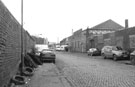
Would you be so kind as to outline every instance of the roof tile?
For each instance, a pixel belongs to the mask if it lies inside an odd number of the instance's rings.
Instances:
[[[116,29],[120,30],[118,29],[123,29],[124,27],[110,19],[106,21],[91,28],[89,29],[113,29],[118,30]]]

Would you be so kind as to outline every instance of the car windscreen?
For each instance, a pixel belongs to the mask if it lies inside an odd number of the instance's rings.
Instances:
[[[118,50],[117,47],[113,46],[115,47],[112,47],[112,50],[116,50],[117,51]]]
[[[92,51],[97,51],[97,49],[95,48],[90,48],[89,51],[94,52]]]
[[[122,48],[117,46],[116,48],[115,46],[111,48],[113,49],[111,50],[122,50]]]
[[[52,52],[52,50],[50,49],[43,49],[42,52]]]
[[[118,46],[117,48],[118,50],[122,50],[122,48]]]

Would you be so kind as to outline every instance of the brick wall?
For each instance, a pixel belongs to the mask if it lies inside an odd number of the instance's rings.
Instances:
[[[104,34],[103,37],[104,42],[103,43],[104,45],[108,45],[121,46],[123,49],[128,50],[132,50],[130,51],[135,50],[135,27],[130,27],[132,28],[126,28],[128,29],[121,30],[111,33]],[[104,47],[103,46],[100,42],[99,44],[97,40],[96,42],[96,39],[94,39],[95,41],[96,46],[97,44],[97,48],[100,44],[102,46],[100,48]]]
[[[25,33],[24,38],[24,46],[26,53],[27,51],[28,53],[29,49],[33,48],[36,43],[36,42],[30,35],[26,30],[25,32],[24,35]]]
[[[130,40],[130,36],[133,35],[135,35],[135,27],[131,27],[131,28],[126,29],[122,32],[124,32],[123,36],[124,36],[123,46],[124,44],[125,49],[129,49],[134,50],[135,48],[135,46],[131,46],[130,45],[131,42],[133,45],[135,44],[135,37],[132,37],[133,41],[132,39],[132,43]]]
[[[8,10],[0,0],[0,87],[4,87],[4,85],[6,85],[9,81],[10,78],[16,73],[18,66],[19,63],[21,58],[21,29],[20,25],[17,21]],[[24,30],[24,37],[27,37],[27,48],[29,48],[33,46],[34,45],[34,41],[32,40],[31,36],[26,33],[24,29],[23,32]]]
[[[44,44],[45,42],[45,38],[37,37],[38,36],[33,36],[31,37],[35,40],[36,44]]]
[[[82,29],[79,30],[75,32],[74,33],[72,36],[71,44],[72,42],[71,46],[71,50],[69,51],[76,52],[82,52],[82,41],[83,43],[82,38]]]

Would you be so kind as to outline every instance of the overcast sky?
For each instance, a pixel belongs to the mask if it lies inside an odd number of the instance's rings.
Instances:
[[[135,26],[135,10],[134,12],[135,6],[135,1],[133,0],[23,0],[24,2],[24,28],[32,35],[42,34],[43,37],[47,37],[49,41],[53,42],[57,42],[61,40],[66,37],[70,36],[72,32],[72,28],[74,32],[75,31],[78,30],[81,28],[84,30],[87,26],[92,27],[109,19],[111,19],[123,26],[124,26],[124,22],[126,18],[127,19],[129,20],[129,27],[131,27]],[[21,0],[2,0],[2,1],[7,7],[17,20],[20,22],[21,18]]]

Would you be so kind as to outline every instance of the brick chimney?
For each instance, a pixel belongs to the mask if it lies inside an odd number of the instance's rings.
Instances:
[[[128,19],[125,19],[125,29],[129,28],[128,27]]]

